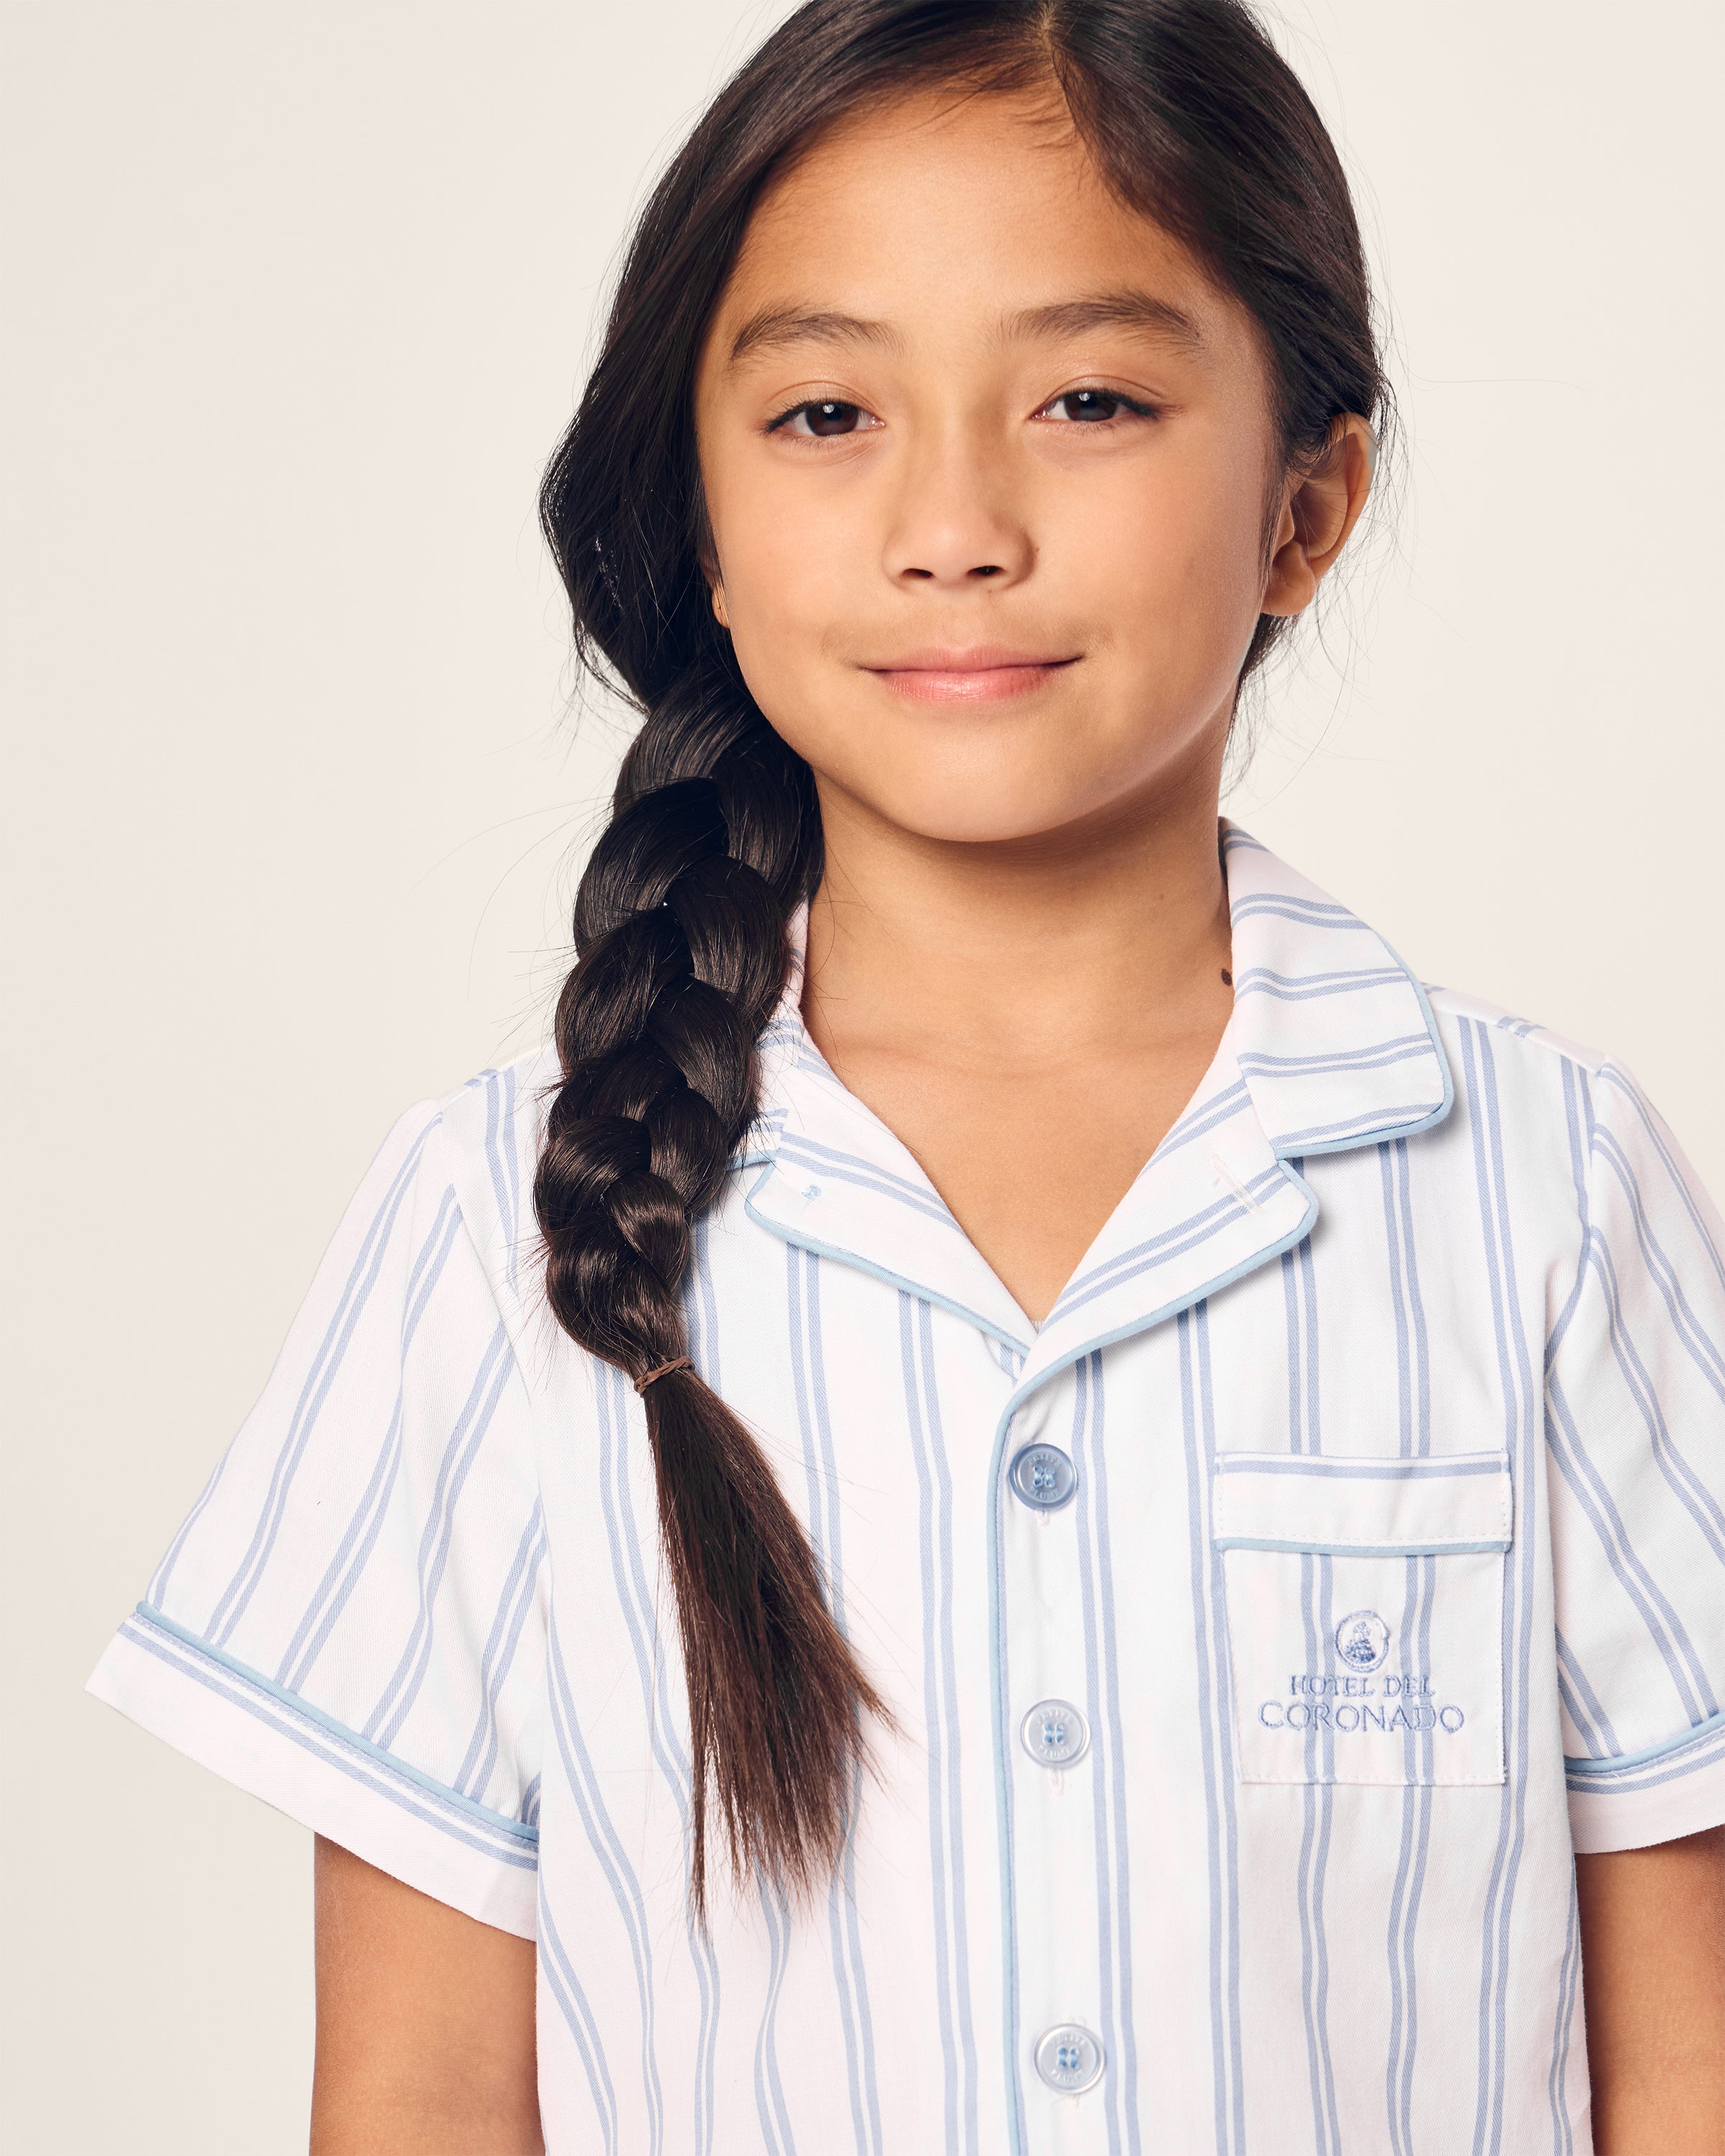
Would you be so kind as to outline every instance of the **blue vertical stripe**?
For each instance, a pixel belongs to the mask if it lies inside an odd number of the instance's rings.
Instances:
[[[1535,1537],[1523,1529],[1505,1560],[1503,1719],[1508,1744],[1499,1835],[1486,1895],[1480,1994],[1479,2077],[1474,2137],[1475,2156],[1497,2155],[1502,2145],[1511,1924],[1525,1834],[1528,1768],[1527,1703],[1531,1672]],[[1538,1417],[1532,1366],[1518,1300],[1492,1049],[1487,1028],[1465,1019],[1460,1029],[1489,1293],[1517,1517],[1522,1520],[1538,1469]]]
[[[1697,1725],[1721,1710],[1705,1664],[1675,1606],[1633,1542],[1627,1523],[1601,1471],[1585,1450],[1580,1418],[1560,1379],[1553,1372],[1547,1381],[1548,1437],[1552,1456],[1597,1537],[1612,1573],[1635,1606],[1666,1667],[1691,1726]]]
[[[946,1722],[948,1732],[946,1827],[954,1934],[953,1978],[963,2081],[963,2148],[974,2156],[978,2148],[978,2064],[970,1993],[969,1933],[963,1821],[960,1699],[952,1604],[954,1575],[952,1483],[942,1426],[932,1331],[933,1309],[923,1301],[916,1311],[923,1404],[922,1434],[928,1450],[938,1492],[938,1558],[941,1588],[938,1642]]]
[[[1302,1826],[1296,1879],[1301,1955],[1301,1991],[1315,2148],[1318,2156],[1338,2156],[1334,2078],[1327,2020],[1329,1970],[1325,1898],[1332,1807],[1332,1735],[1313,1721],[1303,1736],[1306,1781],[1302,1794]],[[1284,1301],[1288,1325],[1290,1450],[1313,1455],[1321,1451],[1318,1312],[1310,1236],[1283,1257]],[[1307,1669],[1328,1673],[1333,1671],[1332,1618],[1327,1609],[1331,1560],[1302,1553],[1299,1560]]]
[[[620,2156],[617,2100],[598,2025],[570,1956],[553,1920],[542,1874],[538,1902],[539,1971],[567,2026],[586,2076],[608,2156]]]
[[[485,1149],[506,1250],[506,1276],[511,1288],[516,1284],[520,1239],[520,1170],[516,1124],[516,1079],[513,1068],[484,1074],[486,1117]]]
[[[1620,1069],[1607,1062],[1597,1074],[1601,1091],[1617,1096],[1627,1104],[1640,1131],[1666,1170],[1669,1197],[1686,1217],[1694,1232],[1704,1260],[1710,1265],[1716,1287],[1725,1292],[1725,1260],[1714,1237],[1711,1224],[1697,1203],[1687,1180],[1679,1167],[1659,1122],[1640,1092]]]
[[[1553,2156],[1574,2156],[1574,2123],[1568,2100],[1568,2060],[1574,2033],[1581,1974],[1579,1905],[1572,1870],[1565,1948],[1560,1969],[1553,2035],[1553,2055],[1548,2088],[1553,2128]]]
[[[240,1565],[214,1608],[204,1633],[213,1645],[224,1645],[243,1616],[275,1544],[294,1478],[324,1403],[378,1280],[397,1219],[412,1189],[421,1153],[432,1127],[429,1125],[415,1141],[392,1181],[367,1231],[301,1390],[274,1468],[264,1505]],[[161,1574],[164,1588],[176,1552],[171,1551]]]
[[[636,1525],[629,1476],[629,1439],[635,1430],[644,1444],[644,1414],[620,1372],[607,1366],[594,1371],[599,1437],[599,1487],[612,1574],[631,1650],[654,1761],[678,1811],[684,1876],[691,1865],[691,1820],[692,1778],[690,1751],[672,1709],[657,1620]],[[717,1954],[712,1941],[685,1907],[684,1929],[696,1981],[700,2015],[694,2049],[692,2148],[701,2156],[711,2150],[716,2097],[714,2082],[720,1989]]]
[[[976,2153],[978,2146],[977,2060],[971,2006],[962,1820],[962,1769],[952,1613],[952,1491],[942,1434],[933,1363],[931,1309],[901,1291],[898,1297],[906,1417],[918,1486],[918,1527],[923,1604],[924,1707],[927,1729],[929,1825],[937,1975],[942,2051],[946,2071],[944,2107],[947,2148]]]
[[[1214,1445],[1209,1411],[1209,1376],[1204,1304],[1176,1318],[1188,1507],[1193,1625],[1197,1660],[1200,1753],[1205,1801],[1208,1906],[1207,1939],[1212,2092],[1216,2156],[1245,2156],[1245,2138],[1239,1990],[1240,1947],[1232,1721],[1227,1651],[1223,1564],[1212,1548],[1209,1512]]]
[[[786,1251],[792,1373],[808,1485],[809,1512],[814,1545],[826,1578],[835,1624],[848,1640],[842,1533],[842,1495],[827,1399],[820,1309],[820,1257],[788,1245]],[[856,1853],[854,1835],[847,1835],[839,1870],[828,1889],[828,1918],[831,1958],[844,2035],[853,2134],[859,2156],[884,2156],[872,2021],[855,1895]],[[860,1769],[852,1792],[853,1820],[863,1794]]]
[[[539,1571],[546,1553],[542,1502],[536,1498],[501,1596],[481,1661],[480,1676],[481,1702],[478,1719],[454,1782],[455,1789],[477,1800],[482,1799],[495,1767],[498,1754],[500,1701],[535,1596]]]
[[[406,1312],[401,1328],[400,1353],[403,1367],[392,1416],[364,1492],[277,1669],[277,1680],[291,1689],[302,1688],[366,1568],[381,1532],[399,1470],[405,1410],[405,1361],[463,1226],[453,1190],[446,1190],[431,1230],[409,1276]]]
[[[1387,1933],[1390,2008],[1385,2074],[1387,2123],[1392,2156],[1414,2156],[1413,2100],[1418,2047],[1419,2006],[1417,1938],[1432,1815],[1430,1737],[1410,1729],[1402,1738],[1408,1786],[1404,1791]],[[1408,1141],[1399,1140],[1377,1149],[1384,1206],[1389,1284],[1397,1346],[1399,1455],[1405,1458],[1428,1456],[1431,1448],[1429,1332],[1420,1292]],[[1415,1641],[1414,1667],[1430,1667],[1429,1642],[1436,1560],[1412,1557],[1405,1561],[1400,1636]]]
[[[1229,1989],[1229,2060],[1235,2131],[1240,2152],[1245,2149],[1245,2039],[1239,1993],[1239,1973],[1242,1966],[1240,1838],[1236,1806],[1237,1763],[1234,1753],[1234,1708],[1231,1666],[1228,1653],[1224,1578],[1222,1563],[1213,1553],[1210,1568],[1213,1637],[1215,1645],[1222,1810],[1221,1851]],[[1212,1485],[1217,1455],[1215,1399],[1212,1374],[1208,1301],[1199,1302],[1193,1314],[1199,1419],[1206,1496]]]
[[[1025,2111],[1020,2021],[1015,1880],[1018,1854],[1013,1763],[1009,1750],[1014,1691],[1006,1612],[1007,1584],[1002,1515],[1007,1501],[1005,1467],[1010,1454],[1015,1415],[1010,1406],[997,1423],[991,1458],[986,1522],[990,1598],[990,1643],[993,1687],[993,1738],[999,1836],[1003,1949],[1001,2018],[1009,2156],[1026,2156],[1023,2137]]]
[[[622,1918],[634,1972],[639,2004],[642,2087],[648,2126],[649,2156],[657,2156],[663,2145],[663,2097],[655,2046],[655,1999],[652,1948],[645,1904],[638,1878],[610,1818],[582,1730],[553,1615],[548,1645],[551,1722],[566,1775],[590,1850]]]
[[[1625,1750],[1595,1691],[1580,1662],[1560,1630],[1555,1635],[1560,1695],[1590,1757],[1604,1758],[1618,1756]]]
[[[1418,2031],[1418,1962],[1416,1941],[1431,1822],[1430,1777],[1422,1773],[1416,1733],[1404,1733],[1404,1767],[1409,1779],[1401,1808],[1400,1837],[1390,1902],[1389,1928],[1390,2020],[1386,2061],[1386,2109],[1392,2156],[1414,2156],[1412,2112]],[[1428,1557],[1405,1559],[1401,1635],[1404,1639],[1429,1640],[1430,1590],[1437,1560]],[[1412,1658],[1416,1667],[1430,1667],[1423,1645]]]
[[[1302,1791],[1302,1827],[1296,1878],[1301,1951],[1301,1992],[1314,2143],[1318,2156],[1339,2156],[1335,2123],[1335,2091],[1327,2016],[1329,1972],[1326,1915],[1326,1891],[1333,1794],[1328,1781],[1332,1768],[1324,1755],[1328,1734],[1314,1727],[1305,1732],[1306,1779]],[[1331,1673],[1333,1657],[1327,1652],[1327,1584],[1330,1560],[1303,1553],[1300,1558],[1307,1669]]]
[[[1101,1356],[1096,1353],[1075,1366],[1072,1445],[1078,1482],[1077,1533],[1088,1717],[1092,1734],[1091,1788],[1095,1844],[1100,1999],[1105,2057],[1104,2092],[1111,2152],[1140,2149],[1137,2046],[1132,2002],[1130,1871],[1125,1801],[1125,1763],[1117,1733],[1122,1729],[1105,1445]]]
[[[701,2018],[696,2037],[695,2147],[698,2156],[713,2148],[716,2118],[716,2077],[720,2028],[721,1973],[717,1948],[706,1934],[691,1927],[691,1944],[696,1958]],[[722,1393],[721,1347],[716,1292],[712,1268],[711,1221],[704,1218],[694,1224],[693,1261],[685,1284],[685,1323],[689,1352],[702,1379],[716,1393]],[[656,1671],[661,1719],[670,1725],[665,1661],[660,1657]],[[614,1398],[624,1399],[619,1384]]]
[[[431,1659],[434,1609],[449,1553],[454,1514],[465,1484],[513,1370],[506,1335],[500,1322],[492,1337],[442,1459],[418,1550],[417,1607],[413,1624],[399,1663],[361,1733],[388,1748],[411,1709]]]
[[[1606,1306],[1614,1362],[1645,1430],[1652,1456],[1675,1496],[1695,1522],[1716,1560],[1725,1561],[1725,1513],[1668,1428],[1656,1389],[1625,1320],[1616,1268],[1603,1239],[1593,1238],[1589,1255]],[[1711,1369],[1702,1365],[1702,1376],[1712,1389],[1718,1383]],[[1683,1346],[1680,1327],[1671,1327]]]
[[[754,2084],[762,2141],[769,2156],[795,2156],[795,2145],[778,2068],[777,2046],[777,2020],[780,1995],[788,1958],[791,1920],[790,1912],[769,1889],[762,1890],[761,1906],[769,1943],[768,1980],[755,2045]]]

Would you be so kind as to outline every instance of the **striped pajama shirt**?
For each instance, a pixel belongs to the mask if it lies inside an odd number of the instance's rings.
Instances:
[[[1725,1821],[1725,1276],[1719,1220],[1668,1131],[1621,1066],[1461,995],[1423,988],[1366,925],[1224,823],[1236,1003],[1208,1075],[1040,1327],[1026,1320],[906,1150],[823,1064],[799,1019],[800,961],[762,1045],[762,1111],[697,1237],[685,1302],[696,1363],[757,1431],[818,1552],[836,1616],[892,1711],[838,1876],[806,1907],[719,1870],[707,1933],[686,1921],[689,1729],[640,1401],[557,1330],[540,1297],[528,1193],[555,1059],[533,1056],[408,1111],[389,1134],[334,1240],[265,1389],[90,1681],[96,1694],[317,1831],[475,1917],[536,1941],[542,2111],[552,2152],[860,2156],[1476,2156],[1590,2148],[1573,1853],[1640,1846]]]

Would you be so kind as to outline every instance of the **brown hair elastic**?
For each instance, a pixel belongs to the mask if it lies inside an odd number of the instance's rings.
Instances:
[[[694,1368],[692,1358],[684,1356],[670,1360],[650,1370],[634,1382],[634,1389],[639,1394],[644,1394],[647,1388],[660,1378],[676,1370]]]

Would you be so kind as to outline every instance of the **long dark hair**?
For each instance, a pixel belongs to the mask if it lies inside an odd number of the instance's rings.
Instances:
[[[1254,316],[1266,342],[1284,465],[1319,451],[1340,413],[1379,418],[1388,406],[1358,228],[1341,164],[1312,102],[1241,0],[808,0],[721,90],[655,187],[628,245],[598,362],[543,482],[541,520],[568,594],[580,662],[625,691],[643,716],[574,908],[576,961],[556,1012],[563,1081],[552,1106],[534,1189],[551,1309],[575,1341],[639,1382],[687,1353],[681,1291],[695,1221],[712,1204],[757,1104],[755,1045],[786,979],[788,918],[820,881],[823,844],[813,776],[757,709],[710,603],[711,541],[696,451],[692,385],[704,336],[763,187],[837,120],[919,86],[1055,94],[1119,197],[1171,231]],[[753,1435],[691,1366],[654,1378],[642,1395],[686,1671],[693,1762],[691,1881],[693,1909],[705,1917],[707,1796],[716,1799],[734,1869],[800,1889],[824,1878],[841,1850],[879,1698],[829,1614],[812,1548]],[[1284,624],[1262,617],[1241,675],[1258,666]]]

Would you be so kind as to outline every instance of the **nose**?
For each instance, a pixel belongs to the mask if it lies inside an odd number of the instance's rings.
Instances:
[[[943,586],[1009,585],[1026,576],[1034,558],[1034,544],[1024,518],[1012,497],[1008,475],[978,444],[961,439],[928,444],[907,461],[888,527],[883,564],[892,581],[901,585]]]

